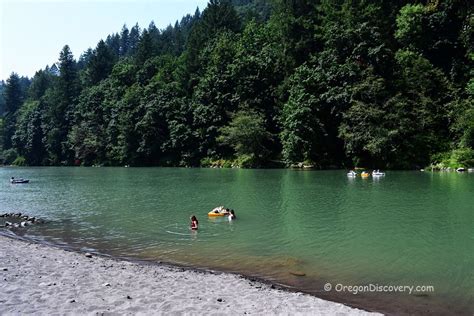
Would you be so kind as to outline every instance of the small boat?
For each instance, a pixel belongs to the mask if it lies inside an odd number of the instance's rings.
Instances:
[[[230,214],[230,212],[225,208],[222,206],[220,206],[215,208],[207,214],[211,217],[222,216],[226,216]]]
[[[379,171],[379,170],[375,170],[372,172],[372,176],[376,177],[377,176],[385,176],[385,173]]]
[[[364,172],[361,173],[361,177],[363,178],[367,178],[371,175],[370,174],[364,171]]]
[[[457,168],[456,171],[459,172],[464,172],[467,170],[465,168],[461,167],[459,168]]]
[[[19,179],[15,179],[13,176],[10,180],[10,183],[15,184],[20,184],[29,183],[29,181],[30,180],[21,178]]]
[[[347,173],[348,178],[349,177],[356,177],[357,175],[357,173],[355,171],[351,170]]]
[[[474,172],[474,168],[468,168],[468,172]]]

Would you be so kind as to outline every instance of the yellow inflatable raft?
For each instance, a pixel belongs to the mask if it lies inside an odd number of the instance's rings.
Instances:
[[[214,208],[212,211],[211,210],[208,214],[208,216],[213,217],[221,216],[225,216],[229,215],[229,212],[222,206]]]

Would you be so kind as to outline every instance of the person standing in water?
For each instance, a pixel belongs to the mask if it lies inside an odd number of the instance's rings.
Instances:
[[[228,216],[229,221],[237,219],[236,218],[236,216],[233,209],[231,210],[230,211],[230,212]]]
[[[192,215],[190,219],[191,219],[191,229],[194,230],[198,230],[198,221],[196,217],[197,216]]]

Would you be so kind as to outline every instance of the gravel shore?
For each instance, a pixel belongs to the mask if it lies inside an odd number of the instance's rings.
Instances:
[[[0,236],[0,315],[21,314],[49,315],[80,314],[200,314],[211,315],[234,314],[270,314],[353,315],[376,315],[337,303],[323,300],[309,295],[276,289],[270,285],[251,281],[237,275],[222,273],[201,272],[174,267],[136,263],[69,251],[50,246],[22,241]]]

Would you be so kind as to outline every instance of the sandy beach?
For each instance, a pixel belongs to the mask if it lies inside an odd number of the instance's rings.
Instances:
[[[333,302],[326,301],[309,295],[277,289],[268,284],[248,280],[237,275],[214,272],[203,272],[168,266],[130,262],[93,255],[89,257],[84,254],[53,247],[0,236],[0,314],[4,315],[33,313],[45,315],[82,314],[202,314],[210,315],[227,314],[285,314],[338,315],[376,315]]]

